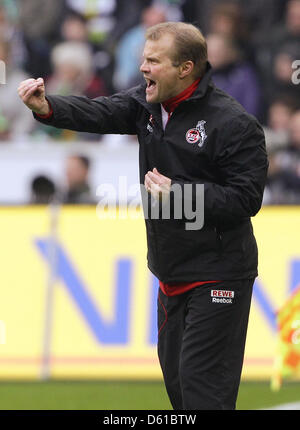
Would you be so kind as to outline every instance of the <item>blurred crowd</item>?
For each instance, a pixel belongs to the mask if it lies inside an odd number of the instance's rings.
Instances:
[[[16,90],[20,82],[28,77],[45,78],[47,92],[64,95],[73,94],[94,97],[111,94],[139,84],[142,79],[139,69],[146,28],[162,21],[186,21],[197,25],[207,38],[209,60],[213,68],[213,79],[216,85],[237,99],[249,113],[255,115],[264,126],[270,163],[268,180],[263,204],[300,204],[300,0],[95,0],[0,0],[0,58],[6,64],[6,84],[0,86],[0,141],[12,143],[26,139],[80,140],[99,141],[99,136],[58,130],[37,123],[20,101]]]

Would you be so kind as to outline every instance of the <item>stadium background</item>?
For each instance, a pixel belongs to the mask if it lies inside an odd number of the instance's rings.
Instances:
[[[37,124],[18,98],[16,88],[23,78],[43,76],[48,92],[64,94],[107,95],[139,83],[138,68],[144,31],[147,26],[163,20],[183,20],[196,23],[208,38],[210,60],[214,66],[216,83],[237,98],[247,110],[259,118],[265,129],[270,162],[270,169],[262,211],[252,220],[259,247],[259,276],[255,284],[238,408],[257,409],[284,403],[299,402],[299,355],[290,375],[274,392],[280,373],[278,366],[282,353],[276,316],[300,285],[300,129],[299,86],[293,79],[293,62],[300,58],[300,4],[299,0],[279,1],[183,1],[68,0],[64,1],[6,0],[0,1],[0,58],[6,64],[6,84],[0,86],[0,139],[1,289],[0,312],[0,409],[170,409],[163,385],[156,353],[156,303],[157,281],[146,268],[146,250],[144,226],[141,214],[130,209],[127,218],[112,211],[99,212],[99,185],[110,184],[117,190],[121,214],[125,209],[121,205],[136,202],[139,197],[135,186],[138,181],[138,147],[135,139],[124,136],[98,136],[55,130]]]

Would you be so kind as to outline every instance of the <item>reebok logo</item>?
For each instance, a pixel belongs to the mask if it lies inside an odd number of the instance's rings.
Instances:
[[[228,304],[232,303],[232,299],[234,298],[234,291],[220,290],[211,290],[211,295],[213,304],[214,303],[228,303]]]

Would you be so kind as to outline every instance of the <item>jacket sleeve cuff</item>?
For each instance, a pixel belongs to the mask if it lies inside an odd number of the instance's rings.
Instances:
[[[37,113],[34,114],[39,118],[44,119],[48,119],[52,118],[53,114],[53,109],[49,101],[47,99],[48,106],[49,104],[50,111],[49,113],[45,115],[41,115]]]

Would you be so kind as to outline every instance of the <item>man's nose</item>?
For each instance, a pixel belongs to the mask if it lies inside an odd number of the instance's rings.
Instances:
[[[145,73],[149,72],[149,66],[148,66],[146,61],[143,61],[140,67],[140,71],[143,73]]]

